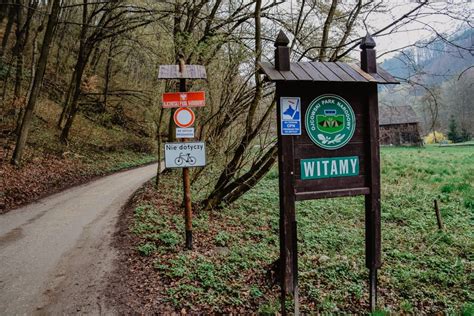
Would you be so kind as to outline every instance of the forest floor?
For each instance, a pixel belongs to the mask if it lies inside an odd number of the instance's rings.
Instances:
[[[269,271],[279,252],[278,229],[278,173],[275,167],[259,184],[233,205],[212,213],[196,212],[193,219],[194,250],[184,251],[182,197],[179,173],[173,172],[162,177],[161,189],[156,192],[151,182],[139,190],[120,218],[115,244],[119,252],[118,268],[108,288],[109,303],[122,313],[136,313],[143,314],[169,312],[279,313],[279,288]],[[379,308],[382,313],[474,313],[474,290],[472,285],[474,240],[472,233],[472,221],[474,209],[474,151],[469,147],[449,147],[428,146],[424,148],[382,148],[382,225],[383,265],[379,273]],[[301,202],[297,203],[300,301],[302,312],[334,312],[359,313],[368,310],[367,271],[364,262],[364,205],[362,196]],[[433,205],[434,198],[438,200],[444,224],[444,231],[438,230]],[[193,186],[195,201],[203,197],[206,178]]]
[[[14,146],[14,134],[1,139],[0,156],[0,214],[43,197],[59,191],[91,180],[97,177],[156,161],[156,155],[149,139],[141,137],[134,132],[115,126],[105,126],[96,121],[92,121],[81,114],[77,116],[77,120],[73,126],[68,144],[64,145],[59,142],[59,131],[56,127],[56,121],[61,112],[61,107],[57,104],[50,100],[44,99],[39,104],[28,139],[28,144],[20,166],[11,166],[10,161]],[[1,122],[0,130],[11,130],[13,126],[11,121]]]
[[[7,212],[17,207],[30,203],[48,195],[52,194],[73,186],[84,183],[98,177],[118,171],[128,169],[156,161],[156,156],[148,154],[137,153],[129,151],[102,154],[100,153],[89,153],[87,157],[80,155],[65,155],[62,157],[49,153],[40,153],[36,152],[27,158],[21,167],[17,167],[10,164],[8,162],[0,163],[0,172],[2,192],[0,192],[0,214]]]

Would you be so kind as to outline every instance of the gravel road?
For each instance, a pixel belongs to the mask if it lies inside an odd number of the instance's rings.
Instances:
[[[156,174],[156,164],[114,174],[80,186],[75,187],[43,199],[35,203],[0,216],[0,315],[49,314],[102,314],[114,311],[105,307],[102,291],[106,285],[105,278],[113,269],[113,264],[117,254],[110,244],[120,210],[136,189]]]

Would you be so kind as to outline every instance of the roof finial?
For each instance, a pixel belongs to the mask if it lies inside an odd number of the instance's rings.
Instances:
[[[283,30],[280,30],[280,31],[275,41],[274,46],[276,47],[283,46],[287,46],[289,44],[289,40],[285,33],[284,34]]]
[[[374,40],[370,34],[371,33],[367,33],[365,37],[362,40],[360,46],[361,49],[373,49],[376,45],[375,41]]]

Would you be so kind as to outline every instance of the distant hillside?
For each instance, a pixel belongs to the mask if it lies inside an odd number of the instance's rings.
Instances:
[[[399,78],[413,78],[413,75],[426,84],[439,84],[449,79],[463,70],[474,64],[474,29],[467,29],[458,32],[450,38],[446,40],[439,38],[432,39],[428,41],[421,41],[416,43],[415,46],[404,50],[393,57],[384,61],[381,66]]]

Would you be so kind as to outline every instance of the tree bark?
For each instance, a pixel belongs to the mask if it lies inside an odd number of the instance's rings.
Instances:
[[[60,137],[60,141],[64,144],[68,143],[67,142],[72,125],[78,110],[78,103],[81,92],[81,84],[82,78],[85,68],[87,64],[87,59],[88,55],[87,53],[84,57],[83,52],[80,55],[76,64],[76,72],[75,81],[73,89],[74,92],[72,98],[70,106],[70,110],[67,116],[65,125],[61,133]]]
[[[0,52],[0,57],[1,59],[4,55],[8,42],[9,37],[11,33],[12,28],[15,21],[16,12],[14,8],[9,3],[8,14],[8,20],[6,25],[4,34],[1,45]]]
[[[82,78],[90,53],[91,48],[87,43],[88,21],[88,0],[83,0],[83,4],[82,25],[80,37],[80,44],[79,48],[78,57],[75,68],[75,73],[72,97],[69,113],[67,113],[65,126],[62,130],[60,137],[60,141],[65,145],[69,136],[70,130],[78,110],[78,101],[80,96],[81,90],[81,84]]]
[[[329,36],[330,27],[333,21],[335,11],[337,6],[338,0],[332,0],[332,3],[328,13],[328,15],[325,21],[323,29],[323,34],[320,47],[321,46],[319,54],[319,61],[324,61],[324,60],[326,56],[326,49],[327,43]]]
[[[112,71],[112,56],[114,48],[115,48],[114,43],[114,38],[111,38],[108,52],[106,65],[105,69],[104,80],[105,80],[103,94],[103,105],[104,109],[107,108],[107,98],[109,90],[110,80],[111,75]]]
[[[57,123],[57,127],[60,131],[63,127],[63,124],[69,111],[69,103],[72,92],[74,85],[76,73],[74,69],[72,76],[71,74],[71,79],[69,83],[67,92],[66,93],[62,111]]]
[[[11,162],[16,165],[20,163],[26,142],[37,100],[41,87],[48,59],[51,44],[54,34],[54,29],[57,23],[60,9],[60,4],[61,0],[54,0],[51,10],[46,29],[38,62],[36,73],[34,77],[30,95],[27,104],[23,118],[19,135],[16,144],[13,156]]]

